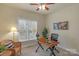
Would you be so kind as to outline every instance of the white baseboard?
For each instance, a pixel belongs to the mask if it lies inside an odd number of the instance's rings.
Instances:
[[[22,42],[22,46],[23,48],[26,47],[33,46],[37,44],[36,40],[28,40],[30,41],[26,41]]]
[[[79,55],[79,54],[76,49],[71,49],[60,46],[58,46],[58,47],[67,51],[71,53],[73,53]]]

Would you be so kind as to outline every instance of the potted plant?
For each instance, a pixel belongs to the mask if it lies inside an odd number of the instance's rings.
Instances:
[[[6,51],[6,49],[5,45],[0,45],[0,53],[4,51],[5,49]]]
[[[48,29],[45,27],[42,32],[42,36],[46,38],[44,39],[48,39]]]

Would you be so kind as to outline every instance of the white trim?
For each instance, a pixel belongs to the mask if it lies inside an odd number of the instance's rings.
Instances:
[[[32,46],[37,44],[36,40],[28,40],[30,41],[26,41],[22,42],[22,46],[23,48],[26,47]],[[33,43],[32,44],[32,42],[33,42]],[[36,42],[36,43],[35,44],[35,42]]]
[[[63,46],[58,46],[58,47],[63,49],[67,51],[72,53],[77,54],[79,55],[79,54],[76,49],[69,48],[61,47]]]
[[[22,42],[34,40],[36,41],[36,39],[21,39],[23,40],[19,39],[20,42]]]

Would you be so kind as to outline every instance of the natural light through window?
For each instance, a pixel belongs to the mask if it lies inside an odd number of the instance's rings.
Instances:
[[[35,40],[36,38],[37,26],[37,21],[25,20],[26,19],[21,19],[19,20],[18,21],[18,25],[17,26],[19,34],[19,40],[22,41]]]

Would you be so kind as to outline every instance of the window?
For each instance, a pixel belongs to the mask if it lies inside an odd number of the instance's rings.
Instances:
[[[19,40],[22,41],[32,40],[36,39],[37,26],[37,21],[33,21],[20,19],[21,20],[18,20],[17,26],[19,34]]]

